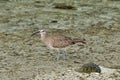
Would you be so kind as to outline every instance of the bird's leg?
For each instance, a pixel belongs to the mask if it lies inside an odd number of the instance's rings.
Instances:
[[[62,55],[64,60],[68,59],[66,57],[66,49],[64,50],[62,50]]]
[[[58,61],[59,61],[60,55],[60,50],[58,48],[57,51],[58,52],[56,56],[57,60]]]

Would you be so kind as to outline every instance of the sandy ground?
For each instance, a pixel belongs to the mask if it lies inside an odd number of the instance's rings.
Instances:
[[[120,5],[120,1],[109,1],[104,3],[99,0],[88,0],[90,1],[82,0],[53,0],[13,0],[7,1],[1,0],[0,7],[0,80],[120,80],[120,74],[119,70],[120,66]],[[40,36],[36,35],[32,37],[29,36],[38,29],[44,29],[50,34],[61,34],[73,37],[81,37],[86,39],[87,44],[82,46],[76,45],[68,47],[67,52],[67,60],[63,60],[62,57],[57,63],[56,58],[56,51],[50,50],[42,43],[41,44]],[[101,74],[97,73],[93,73],[89,74],[85,73],[80,73],[74,70],[80,68],[84,64],[89,63],[89,61],[101,66],[102,72]],[[75,9],[54,9],[55,4],[60,2],[65,3],[71,5],[75,7]]]

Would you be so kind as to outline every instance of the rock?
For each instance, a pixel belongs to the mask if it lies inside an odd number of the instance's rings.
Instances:
[[[74,6],[65,4],[66,3],[55,3],[57,4],[53,4],[55,5],[54,8],[61,9],[74,9],[72,10],[76,9]]]
[[[76,71],[78,72],[89,73],[94,72],[101,73],[101,69],[100,68],[97,64],[91,62],[86,64],[85,64],[80,68]]]

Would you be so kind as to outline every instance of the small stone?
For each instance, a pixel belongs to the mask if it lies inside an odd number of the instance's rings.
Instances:
[[[57,23],[59,21],[55,20],[52,20],[51,23]]]

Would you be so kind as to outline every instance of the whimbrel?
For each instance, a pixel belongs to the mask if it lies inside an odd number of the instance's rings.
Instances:
[[[47,33],[43,30],[38,30],[38,31],[33,33],[31,36],[36,35],[34,34],[39,33],[41,35],[41,39],[44,44],[48,47],[52,49],[57,49],[58,53],[56,57],[57,57],[57,60],[59,60],[60,54],[60,49],[64,48],[68,46],[73,45],[77,43],[84,43],[85,45],[85,39],[75,38],[73,38],[61,35],[57,35],[56,36],[54,35],[49,36],[45,34]],[[64,51],[63,56],[63,58],[66,59],[66,56],[65,58],[66,54]]]

